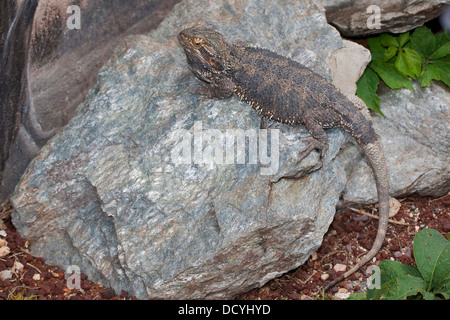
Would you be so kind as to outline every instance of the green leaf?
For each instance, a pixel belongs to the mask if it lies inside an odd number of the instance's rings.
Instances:
[[[450,300],[450,281],[446,283],[445,283],[439,288],[434,291],[434,294],[442,297],[447,300]]]
[[[373,69],[388,86],[392,89],[407,88],[414,92],[414,90],[410,81],[406,76],[402,74],[392,65],[388,63],[378,60],[374,60],[369,63],[369,67]]]
[[[418,269],[416,267],[408,265],[404,265],[396,261],[382,260],[379,265],[381,272],[381,286],[386,285],[390,286],[390,285],[396,278],[403,277],[408,277],[408,276],[417,278],[421,278],[422,276]],[[367,290],[367,298],[371,300],[375,293],[375,297],[380,294],[375,292],[379,289],[375,290]]]
[[[402,47],[410,40],[410,36],[409,32],[405,32],[407,33],[403,33],[398,36],[398,38],[399,46]]]
[[[359,293],[354,293],[349,296],[346,300],[367,300],[366,296],[366,292],[357,292]]]
[[[431,62],[439,71],[440,76],[440,80],[444,82],[447,86],[450,86],[450,57],[449,57],[437,60],[432,60]]]
[[[427,291],[430,291],[441,284],[450,280],[450,242],[443,237],[438,231],[426,228],[415,235],[413,247],[415,260],[417,265],[417,267],[426,283]]]
[[[438,81],[441,80],[440,73],[437,67],[433,64],[424,64],[422,72],[420,76],[420,83],[422,87],[427,87],[431,85],[431,81],[434,80]]]
[[[405,75],[410,77],[414,79],[416,78],[412,70],[410,70],[406,61],[407,60],[406,55],[403,51],[400,51],[395,62],[395,66],[398,71]]]
[[[431,30],[426,27],[420,27],[415,29],[410,38],[411,44],[411,48],[417,52],[424,61],[436,50],[436,39]]]
[[[414,79],[421,74],[422,64],[419,54],[410,48],[405,48],[400,51],[396,61],[395,65],[397,69],[404,74]]]
[[[380,262],[379,266],[381,270],[381,284],[392,280],[398,277],[403,276],[411,276],[420,278],[421,274],[419,270],[415,267],[410,265],[404,265],[397,261],[384,260]]]
[[[367,39],[371,52],[372,60],[379,59],[383,59],[384,55],[385,49],[381,44],[381,42],[380,37],[373,37]]]
[[[388,61],[392,58],[394,57],[398,50],[398,48],[393,46],[390,46],[385,50],[383,58],[383,61],[387,62]]]
[[[378,86],[379,82],[379,78],[377,74],[370,68],[366,68],[366,69],[361,77],[357,82],[357,86],[356,95],[364,101],[368,108],[374,111],[379,113],[384,116],[380,109],[380,101],[378,96],[376,93]]]
[[[368,292],[367,298],[371,300],[378,300],[382,299],[389,300],[406,300],[408,297],[415,296],[424,292],[426,285],[425,281],[421,278],[408,275],[397,277],[385,283],[378,289],[373,291],[370,297]]]
[[[442,32],[435,35],[436,41],[436,47],[438,48],[444,45],[445,43],[450,41],[450,37],[448,33],[446,32]]]
[[[450,42],[446,42],[437,49],[430,57],[430,59],[439,59],[444,57],[450,54]]]
[[[383,47],[388,47],[392,46],[396,47],[400,47],[399,43],[396,37],[393,36],[387,33],[383,33],[385,34],[381,34],[380,37],[381,45],[385,46]]]
[[[436,299],[435,295],[429,292],[425,291],[424,293],[423,291],[423,299],[426,300],[436,300]]]

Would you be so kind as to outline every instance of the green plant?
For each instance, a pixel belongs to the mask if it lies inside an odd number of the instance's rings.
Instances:
[[[32,300],[39,297],[39,295],[36,295],[24,296],[25,289],[20,292],[16,293],[18,294],[13,294],[13,292],[9,292],[9,300]]]
[[[314,300],[333,300],[335,299],[333,295],[326,293],[324,287],[322,287],[320,292],[315,293],[315,294]]]
[[[406,88],[414,91],[410,78],[419,80],[422,87],[426,87],[431,85],[432,80],[441,81],[450,87],[450,36],[445,32],[434,35],[428,27],[421,27],[416,29],[412,33],[408,32],[394,36],[390,34],[382,34],[379,36],[367,39],[371,52],[372,59],[362,76],[357,83],[357,94],[366,104],[368,108],[377,112],[384,116],[380,109],[380,103],[379,98],[376,92],[379,84],[380,79],[389,87],[393,89]]]
[[[371,289],[366,292],[352,295],[349,299],[356,300],[356,299],[379,300],[383,299],[388,300],[450,300],[450,242],[437,231],[430,229],[424,229],[415,235],[413,247],[415,260],[417,267],[402,264],[395,261],[383,260],[379,265],[381,273],[380,289]]]

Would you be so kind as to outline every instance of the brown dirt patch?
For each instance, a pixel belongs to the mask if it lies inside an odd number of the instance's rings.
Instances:
[[[360,257],[364,255],[371,246],[376,234],[377,220],[347,209],[337,215],[325,236],[322,245],[309,259],[304,265],[280,277],[270,281],[263,286],[239,295],[237,299],[260,300],[285,300],[336,299],[364,289],[367,276],[365,272],[369,264],[363,267],[361,271],[354,274],[348,279],[341,282],[322,297],[322,288],[325,283],[332,280],[343,272],[338,269],[344,266],[348,269]],[[10,252],[0,257],[0,272],[11,270],[11,278],[7,280],[0,279],[0,300],[22,299],[55,300],[119,300],[136,299],[124,291],[118,292],[90,281],[87,275],[81,273],[81,290],[68,289],[64,271],[54,266],[47,266],[43,258],[34,256],[29,252],[33,244],[22,238],[11,222],[11,204],[7,204],[0,209],[0,229],[6,231],[6,237],[0,235],[0,248],[7,246]],[[450,232],[450,194],[438,199],[426,197],[410,197],[400,200],[402,205],[399,212],[393,219],[407,225],[390,224],[384,246],[377,256],[375,264],[387,259],[399,261],[404,264],[414,265],[412,245],[414,234],[426,227],[437,230],[444,235]],[[374,206],[366,206],[358,209],[367,212],[373,211]]]

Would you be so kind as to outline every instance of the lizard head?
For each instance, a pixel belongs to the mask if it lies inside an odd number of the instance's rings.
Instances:
[[[227,61],[226,50],[227,44],[224,40],[221,34],[203,26],[198,25],[193,27],[182,30],[177,37],[185,52],[188,62],[190,68],[198,78],[207,82],[210,82],[213,76],[222,72],[226,69]]]

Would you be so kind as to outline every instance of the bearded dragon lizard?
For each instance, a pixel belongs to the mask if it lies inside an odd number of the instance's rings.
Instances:
[[[335,87],[325,79],[299,63],[269,50],[252,46],[245,43],[231,44],[225,41],[221,34],[209,28],[198,25],[181,31],[178,35],[178,39],[185,52],[189,68],[204,84],[192,92],[208,99],[224,99],[233,95],[250,105],[262,115],[273,120],[291,125],[304,125],[311,135],[308,146],[299,152],[301,161],[314,149],[320,150],[322,158],[328,148],[328,138],[324,129],[339,127],[352,135],[369,161],[375,177],[379,206],[379,218],[377,235],[370,251],[349,270],[326,286],[326,290],[349,276],[375,257],[382,245],[386,234],[389,214],[389,190],[387,166],[379,140],[371,124],[351,101]]]

